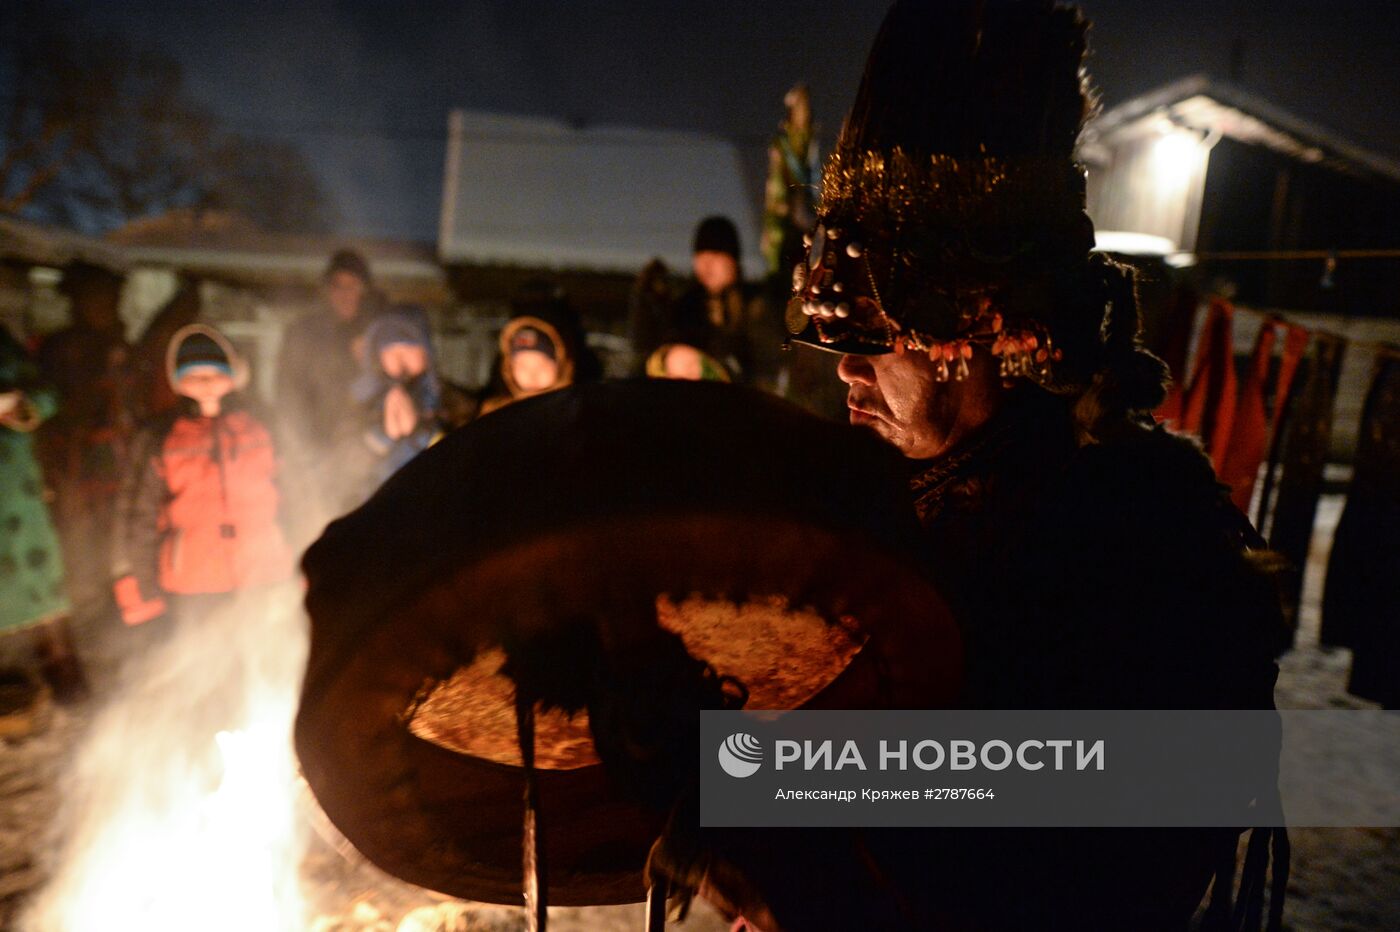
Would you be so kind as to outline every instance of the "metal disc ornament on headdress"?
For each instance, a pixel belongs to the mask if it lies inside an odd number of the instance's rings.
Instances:
[[[1085,174],[1072,155],[1087,106],[1079,65],[1084,51],[1082,21],[1051,3],[967,4],[901,1],[891,10],[872,50],[856,103],[822,177],[819,221],[800,271],[796,271],[785,321],[794,340],[844,354],[927,353],[940,379],[964,378],[973,349],[980,346],[1001,359],[1001,374],[1055,387],[1062,352],[1057,340],[1057,289],[1062,278],[1079,274],[1093,246],[1093,230],[1085,212]]]
[[[306,778],[331,820],[366,857],[393,875],[436,890],[480,901],[521,903],[525,842],[536,865],[548,864],[533,904],[586,905],[638,901],[644,896],[643,865],[672,805],[697,774],[699,708],[897,708],[946,706],[960,689],[961,641],[944,605],[912,559],[917,538],[902,458],[865,432],[815,418],[778,399],[722,383],[648,380],[580,386],[522,401],[448,436],[398,472],[364,507],[332,524],[304,558],[313,641],[295,737]]]
[[[795,273],[786,324],[797,340],[836,352],[865,354],[908,351],[927,353],[953,378],[964,376],[972,345],[983,345],[1004,359],[1003,375],[1047,376],[1056,358],[1052,334],[1033,314],[1046,308],[1024,305],[1028,293],[1007,287],[1015,281],[1044,277],[1059,258],[1063,237],[1052,236],[1067,216],[1077,221],[1083,210],[1083,176],[1078,166],[1039,161],[1012,163],[993,158],[962,160],[938,156],[919,159],[896,149],[889,153],[833,153],[823,182],[822,221],[812,236],[806,260]]]

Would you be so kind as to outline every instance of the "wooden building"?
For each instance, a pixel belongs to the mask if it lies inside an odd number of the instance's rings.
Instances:
[[[1400,317],[1400,161],[1359,147],[1236,86],[1197,75],[1165,86],[1105,111],[1086,131],[1080,153],[1089,170],[1089,211],[1099,230],[1156,236],[1176,253],[1176,265],[1195,265],[1202,282],[1227,281],[1240,302],[1259,306],[1365,316]]]
[[[68,302],[57,289],[65,267],[74,262],[86,262],[121,274],[127,271],[130,261],[121,249],[99,239],[5,215],[0,215],[0,322],[21,339],[27,339],[59,329],[68,323]]]
[[[223,212],[183,210],[131,222],[108,235],[107,242],[120,250],[130,269],[124,295],[124,316],[133,335],[142,331],[146,323],[175,292],[182,279],[199,282],[203,317],[226,332],[251,360],[257,389],[270,396],[274,365],[285,324],[317,303],[322,275],[329,257],[339,248],[354,248],[368,259],[376,288],[391,302],[421,305],[437,319],[450,312],[453,300],[430,244],[345,238],[325,235],[267,233],[238,215]]]
[[[1354,447],[1361,405],[1379,344],[1400,342],[1400,161],[1362,148],[1233,84],[1195,75],[1108,109],[1087,128],[1079,154],[1088,167],[1089,209],[1104,248],[1114,252],[1124,242],[1159,257],[1149,287],[1165,279],[1190,282],[1203,293],[1225,294],[1238,306],[1261,313],[1240,315],[1234,334],[1237,355],[1249,353],[1262,315],[1277,313],[1308,328],[1336,333],[1350,342],[1341,371],[1332,437],[1332,457],[1345,461]]]

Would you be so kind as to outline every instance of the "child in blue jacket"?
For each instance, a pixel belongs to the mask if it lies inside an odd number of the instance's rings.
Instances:
[[[418,308],[397,308],[379,314],[365,330],[363,371],[352,386],[353,398],[366,412],[366,425],[362,438],[374,461],[373,480],[376,487],[420,452],[432,444],[441,434],[441,391],[425,315]]]

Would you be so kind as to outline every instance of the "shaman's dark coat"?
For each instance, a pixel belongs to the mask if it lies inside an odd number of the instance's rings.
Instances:
[[[1128,426],[1112,441],[1080,446],[1062,401],[1043,395],[1024,399],[957,455],[917,470],[911,487],[927,534],[929,565],[962,628],[967,650],[967,708],[1114,709],[1269,709],[1277,670],[1270,650],[1282,621],[1273,582],[1251,562],[1250,550],[1261,544],[1197,447],[1158,428]],[[729,851],[785,929],[867,928],[1147,930],[1185,928],[1217,868],[1234,863],[1238,830],[1084,829],[868,830],[842,834],[828,830],[770,833],[758,850]]]
[[[1056,399],[1032,399],[992,426],[949,476],[946,465],[923,471],[914,480],[917,510],[928,534],[930,569],[960,621],[968,647],[969,708],[1156,708],[1160,709],[1271,708],[1275,667],[1270,646],[1282,623],[1272,578],[1254,565],[1264,545],[1217,481],[1209,461],[1194,444],[1158,428],[1127,426],[1119,437],[1104,443],[1077,445],[1067,413]]]

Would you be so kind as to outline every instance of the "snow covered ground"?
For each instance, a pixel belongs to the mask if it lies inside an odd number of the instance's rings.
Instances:
[[[1400,930],[1400,829],[1296,829],[1289,831],[1293,854],[1285,918],[1288,929],[1339,932],[1346,930]],[[1296,648],[1282,659],[1276,698],[1279,708],[1375,708],[1373,704],[1354,698],[1344,691],[1350,664],[1350,651],[1317,647],[1324,579],[1332,538],[1344,501],[1343,495],[1328,495],[1320,502],[1305,577]]]

